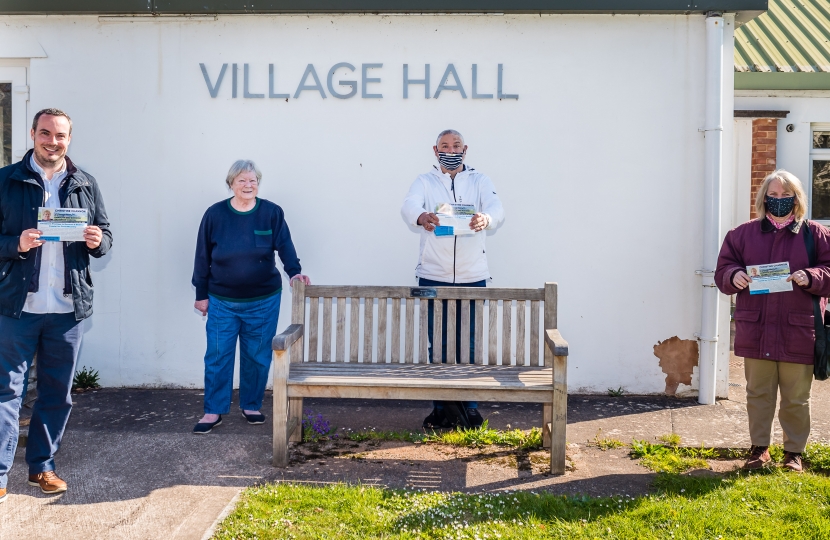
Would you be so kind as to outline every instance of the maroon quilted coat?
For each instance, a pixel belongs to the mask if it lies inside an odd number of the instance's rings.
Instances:
[[[726,295],[737,294],[734,318],[736,323],[735,352],[737,356],[805,364],[813,364],[815,334],[812,295],[822,296],[821,309],[823,314],[830,291],[830,230],[814,222],[795,222],[781,230],[777,229],[765,218],[750,221],[732,230],[727,234],[720,252],[715,277],[716,286]],[[732,279],[735,274],[750,265],[767,264],[789,262],[791,272],[805,269],[810,279],[809,285],[803,288],[793,284],[793,291],[772,294],[750,295],[749,288],[739,291],[734,285]],[[815,241],[817,260],[815,267],[808,268],[808,257],[804,239],[804,226],[810,226]]]

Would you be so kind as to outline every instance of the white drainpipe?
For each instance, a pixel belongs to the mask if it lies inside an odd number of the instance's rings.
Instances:
[[[703,267],[698,273],[702,275],[702,309],[700,339],[699,382],[699,404],[714,404],[716,393],[717,363],[717,333],[719,292],[714,283],[714,272],[719,251],[721,211],[720,206],[723,160],[723,77],[724,19],[720,12],[708,12],[706,21],[705,125],[703,129],[705,139],[704,158],[704,204]]]

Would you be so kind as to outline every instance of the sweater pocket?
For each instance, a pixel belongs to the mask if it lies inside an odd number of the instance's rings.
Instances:
[[[785,331],[786,349],[788,353],[801,356],[812,356],[814,352],[815,334],[814,318],[813,314],[809,313],[790,312],[788,315],[788,327]]]
[[[735,349],[758,349],[760,345],[760,310],[737,310],[734,314],[734,319],[736,324],[735,341]]]
[[[255,246],[265,248],[273,246],[273,234],[272,230],[254,230],[255,240]]]

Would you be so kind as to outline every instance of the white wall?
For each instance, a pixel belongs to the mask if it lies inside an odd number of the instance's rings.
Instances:
[[[31,60],[29,116],[47,105],[65,109],[76,122],[70,155],[101,182],[116,239],[110,255],[94,263],[95,311],[83,347],[81,363],[100,370],[103,385],[202,385],[205,321],[194,312],[190,280],[197,227],[204,208],[228,195],[222,181],[232,160],[254,158],[265,175],[260,194],[284,207],[305,272],[318,284],[413,284],[419,238],[402,223],[398,208],[412,179],[433,165],[431,146],[438,131],[451,127],[465,134],[469,148],[467,163],[492,176],[506,209],[506,224],[487,239],[493,286],[540,287],[546,281],[560,282],[560,329],[571,345],[569,380],[571,391],[603,392],[619,386],[636,393],[663,392],[664,376],[651,347],[674,335],[690,340],[699,329],[702,210],[704,20],[702,16],[539,15],[515,16],[221,16],[217,22],[100,22],[97,17],[0,18],[8,30],[35,36],[49,57]],[[213,81],[222,63],[250,63],[252,92],[267,92],[267,64],[276,64],[278,92],[294,90],[307,63],[313,63],[323,82],[330,66],[340,62],[383,63],[380,99],[324,99],[310,91],[295,100],[241,99],[230,99],[230,72],[217,99],[210,98],[198,64],[206,63]],[[519,100],[464,100],[454,91],[426,101],[418,85],[402,100],[401,64],[410,63],[413,78],[430,62],[433,93],[448,62],[454,62],[469,95],[470,64],[479,64],[479,92],[494,92],[496,64],[505,65],[505,92],[520,94]],[[284,295],[280,329],[288,325],[290,298]],[[370,202],[373,216],[362,210]]]

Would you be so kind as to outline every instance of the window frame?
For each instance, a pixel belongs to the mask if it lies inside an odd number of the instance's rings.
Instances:
[[[814,180],[813,175],[814,165],[814,161],[818,160],[823,161],[830,161],[830,148],[813,148],[814,133],[818,131],[823,131],[830,132],[830,123],[810,123],[810,137],[809,142],[810,146],[809,157],[809,181],[807,186],[805,186],[809,203],[808,213],[807,214],[809,219],[813,220],[813,184]],[[815,219],[816,222],[826,226],[830,226],[830,218],[826,219]]]

